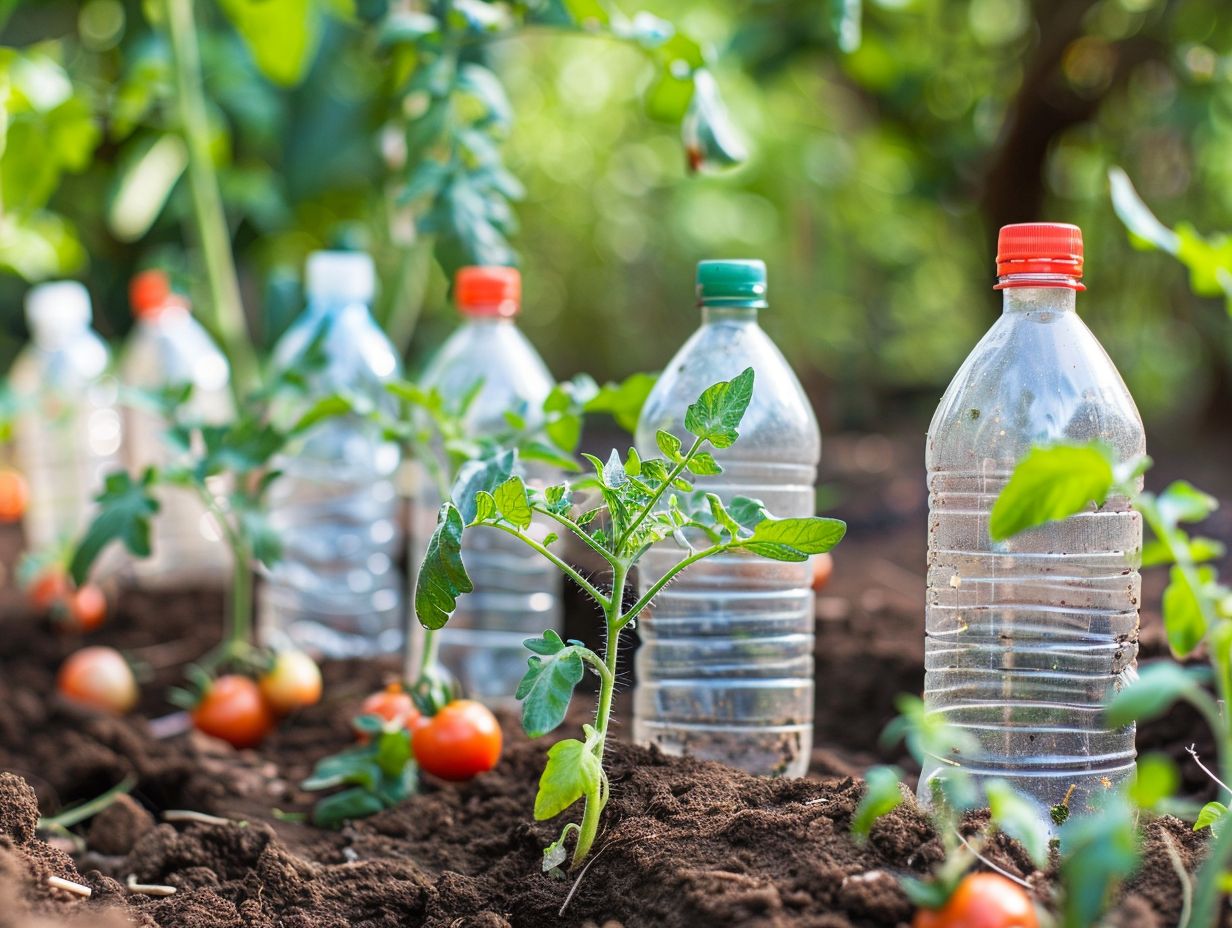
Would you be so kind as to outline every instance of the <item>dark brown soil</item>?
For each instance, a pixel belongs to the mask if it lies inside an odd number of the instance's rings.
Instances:
[[[895,879],[903,873],[925,874],[942,854],[936,835],[912,801],[878,822],[863,845],[849,837],[849,821],[863,789],[859,774],[881,759],[908,764],[900,749],[877,742],[899,692],[918,692],[922,684],[923,496],[915,478],[899,480],[852,466],[842,478],[865,507],[841,506],[852,528],[837,556],[836,577],[819,604],[817,735],[809,779],[767,780],[618,742],[611,749],[612,797],[590,867],[565,879],[541,873],[541,849],[558,835],[561,823],[535,823],[529,812],[548,741],[529,743],[506,718],[506,754],[496,770],[462,786],[428,782],[423,793],[394,809],[332,833],[303,823],[314,797],[296,786],[318,758],[349,743],[348,720],[361,696],[379,685],[392,666],[339,664],[326,667],[326,702],[291,719],[256,752],[240,752],[192,732],[157,738],[150,732],[176,728],[163,695],[189,661],[214,641],[222,603],[219,594],[124,595],[117,617],[90,639],[120,647],[147,666],[141,715],[124,720],[80,713],[53,696],[55,667],[82,641],[55,636],[20,606],[11,588],[0,594],[0,768],[23,777],[0,776],[0,927],[125,923],[182,928],[424,925],[454,928],[617,926],[893,926],[909,924],[913,909]],[[1164,845],[1169,839],[1191,871],[1203,853],[1202,839],[1175,818],[1146,823],[1146,861],[1118,904],[1115,924],[1173,926],[1181,909],[1180,885]],[[96,796],[131,774],[137,780],[131,796],[76,829],[76,846],[33,836],[34,819]],[[1190,742],[1211,753],[1199,721],[1179,713],[1142,731],[1141,748],[1166,751],[1181,764],[1189,793],[1204,797],[1210,788],[1183,755]],[[1046,903],[1050,885],[1014,843],[998,837],[986,851],[992,862],[1031,881]],[[228,824],[165,823],[161,814],[178,809],[223,816]],[[1157,615],[1144,615],[1144,657],[1163,653]],[[94,894],[85,900],[47,886],[50,874],[85,884]],[[140,883],[175,887],[174,896],[133,894],[124,886],[130,875]],[[574,608],[568,633],[593,639],[586,610]],[[11,564],[16,540],[0,534],[0,559]],[[878,493],[863,493],[860,480],[881,485]],[[886,455],[916,450],[889,446]]]

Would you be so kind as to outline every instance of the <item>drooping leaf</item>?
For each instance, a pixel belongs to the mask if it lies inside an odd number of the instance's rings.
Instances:
[[[540,821],[555,817],[585,795],[593,793],[599,789],[601,770],[599,759],[584,742],[574,739],[566,739],[555,744],[548,750],[548,760],[540,779],[534,807],[534,818]]]
[[[452,503],[446,502],[439,511],[437,524],[418,574],[415,593],[415,608],[418,619],[428,629],[438,629],[444,626],[456,608],[458,596],[473,591],[473,584],[462,562],[461,549],[464,526],[460,512]]]
[[[866,789],[857,806],[851,825],[851,832],[858,839],[867,838],[872,826],[877,819],[898,807],[904,801],[900,784],[902,775],[898,768],[887,766],[876,766],[869,769],[866,775]]]
[[[528,662],[528,669],[517,687],[515,697],[522,702],[522,722],[524,731],[533,739],[553,730],[563,722],[574,689],[581,680],[585,672],[583,659],[573,646],[562,641],[554,631],[547,631],[540,639],[529,639],[524,643],[533,653]]]
[[[103,550],[113,541],[120,541],[131,554],[144,558],[151,553],[150,538],[151,529],[150,520],[161,506],[151,493],[156,476],[154,469],[147,469],[139,480],[134,480],[127,471],[114,472],[105,478],[104,489],[97,499],[98,511],[73,553],[69,568],[74,584],[81,585],[87,580],[92,565]]]
[[[994,504],[989,521],[989,534],[994,541],[1001,541],[1028,529],[1077,514],[1092,504],[1103,504],[1114,483],[1113,463],[1110,450],[1099,442],[1086,445],[1060,444],[1032,449],[1019,463]]]
[[[731,380],[717,383],[707,388],[695,402],[686,409],[685,425],[691,434],[708,441],[717,448],[726,448],[735,442],[739,436],[737,429],[751,401],[754,383],[754,370],[750,367]]]

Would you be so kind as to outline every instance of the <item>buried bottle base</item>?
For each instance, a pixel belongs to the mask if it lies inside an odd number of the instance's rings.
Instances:
[[[690,756],[700,760],[720,762],[754,775],[789,777],[804,776],[809,766],[812,744],[812,724],[752,725],[689,723],[658,721],[635,717],[632,736],[636,742],[655,746],[665,754]]]

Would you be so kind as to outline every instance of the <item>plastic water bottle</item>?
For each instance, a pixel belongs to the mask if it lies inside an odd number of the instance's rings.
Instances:
[[[925,764],[918,792],[927,802],[932,791],[930,779],[954,762],[967,768],[979,782],[999,777],[1040,804],[1041,817],[1061,803],[1074,813],[1085,811],[1091,799],[1125,783],[1134,771],[1134,727],[1109,728],[1102,710],[1113,694],[1136,677],[1141,520],[1124,499],[1110,499],[1105,506],[997,543],[989,540],[989,512],[1018,461],[1035,445],[1102,439],[1123,462],[1145,453],[1144,431],[1136,406],[1109,357],[1074,310],[1083,267],[1081,230],[1071,225],[1040,223],[1004,226],[998,239],[997,288],[1003,290],[1004,313],[967,358],[941,401],[929,430],[926,458],[930,498],[925,697],[927,708],[970,735],[974,749]]]
[[[636,657],[634,738],[657,745],[665,752],[721,761],[757,774],[797,776],[806,772],[812,744],[814,613],[811,563],[783,563],[735,553],[712,557],[689,568],[661,592],[639,625],[641,644]],[[734,446],[713,452],[725,471],[719,476],[696,478],[695,485],[729,501],[737,495],[761,500],[775,517],[803,517],[815,514],[815,479],[822,438],[809,401],[786,360],[758,323],[758,312],[767,306],[765,265],[760,261],[702,261],[697,268],[697,289],[703,324],[672,359],[647,400],[637,427],[636,444],[644,455],[657,455],[655,432],[661,428],[686,440],[685,411],[710,384],[732,378],[750,365],[755,372],[754,392]],[[638,565],[643,592],[687,553],[669,538],[648,552]]]
[[[562,628],[560,575],[549,563],[516,539],[499,532],[476,531],[464,537],[463,560],[474,583],[475,591],[459,599],[457,611],[439,634],[439,660],[469,695],[491,702],[511,699],[528,665],[524,639]],[[514,322],[520,310],[521,282],[517,269],[505,267],[470,267],[457,272],[454,295],[463,322],[445,342],[423,372],[421,387],[438,389],[447,402],[456,402],[482,383],[464,418],[467,433],[474,437],[490,437],[510,430],[504,414],[518,409],[532,428],[541,418],[543,404],[555,383],[542,359]],[[435,522],[440,499],[439,489],[421,466],[414,533],[419,556],[413,560],[418,567]],[[547,483],[554,475],[551,469],[533,463],[525,465],[524,478],[531,483]],[[544,538],[551,529],[537,520],[528,531]]]
[[[38,285],[27,296],[25,309],[32,342],[15,361],[9,380],[20,410],[15,423],[15,447],[18,464],[28,480],[29,496],[24,522],[27,547],[40,552],[75,539],[86,527],[94,511],[94,497],[101,491],[104,476],[119,467],[117,456],[121,446],[122,425],[117,406],[118,384],[108,372],[109,356],[105,343],[90,327],[92,312],[90,298],[84,286],[72,280]]]
[[[365,417],[354,415],[327,420],[312,429],[276,463],[283,475],[269,490],[270,522],[283,544],[283,558],[269,570],[260,596],[259,617],[262,640],[274,646],[294,646],[329,658],[362,657],[398,651],[403,641],[400,576],[394,561],[400,545],[395,479],[401,452]],[[395,350],[368,310],[376,287],[373,261],[363,253],[326,251],[310,254],[307,266],[307,309],[277,343],[272,357],[275,369],[301,368],[308,380],[307,402],[337,393],[365,397],[376,405],[392,403],[384,385],[399,374],[400,364]],[[311,348],[324,354],[319,365],[307,357]]]
[[[120,368],[122,381],[130,387],[148,391],[191,384],[187,407],[178,412],[185,420],[212,425],[227,421],[234,409],[229,386],[229,363],[203,327],[194,319],[184,298],[172,292],[165,273],[153,269],[137,275],[130,284],[130,301],[137,321]],[[231,558],[218,524],[194,489],[168,487],[159,489],[160,510],[152,524],[152,556],[134,562],[133,569],[139,583],[151,587],[176,586],[222,586],[231,572]],[[165,439],[166,423],[159,415],[133,404],[125,413],[125,451],[130,470],[137,474],[149,466],[163,467],[174,463],[174,452]],[[226,493],[224,483],[212,488],[218,497]]]

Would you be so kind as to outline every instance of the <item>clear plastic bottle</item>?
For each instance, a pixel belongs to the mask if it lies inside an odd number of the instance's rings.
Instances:
[[[636,657],[633,736],[667,751],[721,761],[757,774],[797,776],[806,772],[812,744],[814,613],[811,564],[775,562],[737,553],[713,557],[691,567],[661,592],[639,625],[641,644]],[[753,366],[756,379],[751,403],[739,428],[740,438],[732,447],[713,452],[725,470],[721,475],[695,479],[696,486],[729,500],[736,495],[760,499],[776,517],[801,517],[815,515],[815,479],[822,441],[806,394],[782,354],[758,324],[758,311],[767,306],[765,265],[759,261],[702,261],[697,268],[697,289],[703,324],[672,359],[647,400],[637,427],[636,444],[644,455],[657,454],[655,435],[660,428],[686,439],[685,410],[705,388]],[[687,552],[669,539],[648,552],[639,563],[639,584],[643,592]]]
[[[951,763],[963,764],[979,781],[998,777],[1039,803],[1041,815],[1064,801],[1072,813],[1084,812],[1092,798],[1125,783],[1134,771],[1134,727],[1109,728],[1102,710],[1113,694],[1136,677],[1142,522],[1124,499],[997,543],[989,540],[989,511],[1018,461],[1036,444],[1101,439],[1125,462],[1145,452],[1144,428],[1134,403],[1112,361],[1074,310],[1082,276],[1082,233],[1073,225],[1037,223],[1003,227],[998,241],[998,289],[1003,290],[1004,313],[967,358],[943,398],[930,426],[926,459],[930,494],[925,705],[971,736],[976,750],[924,765],[919,796],[930,799],[930,779]]]
[[[369,420],[357,415],[330,419],[318,425],[276,463],[283,475],[269,490],[270,522],[283,543],[283,558],[267,572],[258,604],[261,639],[274,646],[294,646],[328,658],[361,657],[394,652],[402,647],[401,580],[395,562],[400,543],[395,480],[401,453]],[[321,368],[305,367],[308,384],[306,402],[337,393],[366,397],[375,404],[393,406],[384,386],[400,372],[398,355],[368,310],[376,287],[373,261],[363,252],[313,252],[307,263],[307,309],[274,347],[273,364],[277,370],[302,365],[309,347],[318,344],[325,357]]]
[[[473,532],[464,538],[463,560],[474,583],[475,591],[459,599],[457,610],[438,638],[440,663],[458,680],[466,694],[492,703],[511,699],[528,665],[524,639],[562,628],[560,575],[550,564],[513,537],[497,532]],[[428,364],[420,381],[422,388],[437,388],[448,401],[456,401],[482,381],[464,422],[469,435],[487,438],[508,429],[505,412],[518,409],[532,428],[542,414],[542,407],[555,382],[538,353],[514,323],[520,309],[521,283],[517,269],[505,267],[471,267],[458,271],[454,296],[463,321]],[[435,522],[441,495],[426,469],[420,466],[414,532],[418,565]],[[552,469],[531,463],[525,467],[527,482],[545,483],[554,477]],[[529,531],[545,538],[550,529],[536,520]]]
[[[28,480],[29,498],[24,521],[27,547],[37,552],[73,540],[87,526],[105,476],[117,468],[123,428],[117,405],[118,384],[108,372],[109,356],[105,342],[91,329],[92,308],[85,286],[73,280],[38,285],[27,294],[26,311],[32,344],[16,359],[9,379],[20,409],[15,425],[15,446],[18,464]]]
[[[189,384],[193,387],[187,406],[179,413],[189,421],[215,425],[228,420],[233,412],[228,361],[202,326],[193,318],[186,300],[172,291],[165,273],[153,269],[135,276],[130,286],[130,301],[137,321],[119,369],[124,385],[143,390],[155,390]],[[231,558],[218,524],[192,489],[167,487],[159,490],[160,511],[152,525],[152,556],[134,561],[133,570],[139,583],[152,588],[171,586],[223,586],[231,572]],[[173,451],[165,439],[166,424],[159,415],[133,404],[125,412],[125,452],[130,470],[137,474],[149,466],[165,466],[173,462]],[[222,484],[213,488],[218,496],[226,491]]]

